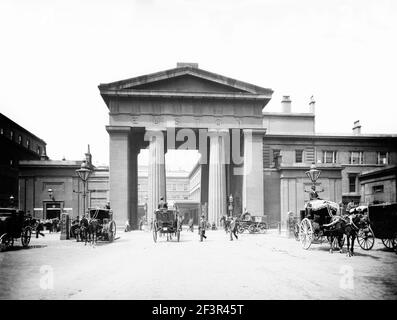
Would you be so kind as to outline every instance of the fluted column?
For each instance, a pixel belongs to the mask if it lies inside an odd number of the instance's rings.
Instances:
[[[164,200],[166,200],[166,186],[165,163],[164,140],[164,136],[162,131],[156,131],[152,130],[154,131],[146,132],[150,135],[149,146],[149,153],[148,184],[148,218],[150,222],[153,215],[154,211],[157,207],[160,200],[160,197],[164,197]]]
[[[209,173],[208,202],[208,222],[212,224],[214,222],[218,227],[220,224],[220,219],[226,212],[226,186],[225,163],[225,141],[224,132],[209,130],[208,132],[210,139]]]

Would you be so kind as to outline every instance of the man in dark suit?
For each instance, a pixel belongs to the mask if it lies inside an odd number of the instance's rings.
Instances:
[[[199,229],[200,241],[203,241],[203,238],[207,239],[206,234],[205,236],[206,224],[205,216],[203,214],[200,219],[199,225]]]
[[[235,238],[238,239],[237,232],[237,222],[235,217],[232,217],[231,219],[229,228],[230,232],[230,240],[233,241],[233,234]]]

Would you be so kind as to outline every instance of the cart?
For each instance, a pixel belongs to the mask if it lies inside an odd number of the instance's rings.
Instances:
[[[25,216],[24,212],[14,208],[0,208],[0,251],[3,251],[10,247],[14,246],[14,241],[21,238],[21,243],[24,248],[28,247],[31,238],[32,230],[31,224],[29,219]]]
[[[317,200],[311,200],[306,204],[305,209],[301,211],[301,221],[299,225],[299,239],[304,250],[308,250],[313,242],[322,243],[327,236],[327,230],[326,225],[330,223],[333,217],[340,214],[339,211],[339,205],[332,201],[316,199]]]
[[[237,220],[238,224],[238,225],[237,229],[239,233],[243,233],[247,230],[251,233],[265,233],[267,228],[267,216],[252,216],[251,214],[247,213],[245,214],[244,214],[242,218]]]
[[[93,208],[89,208],[89,219],[94,219],[98,220],[100,226],[97,230],[97,239],[111,242],[115,239],[116,235],[116,224],[113,218],[113,212],[111,209]]]
[[[182,220],[179,213],[176,209],[159,209],[154,212],[154,216],[152,229],[154,242],[157,242],[158,237],[166,234],[166,240],[168,241],[172,240],[172,236],[175,235],[177,241],[180,242],[180,233],[182,229]]]
[[[368,216],[370,225],[369,229],[372,234],[368,237],[368,241],[372,241],[372,244],[368,250],[373,247],[374,238],[380,239],[385,247],[390,250],[394,250],[397,254],[397,203],[388,203],[384,204],[368,205]]]

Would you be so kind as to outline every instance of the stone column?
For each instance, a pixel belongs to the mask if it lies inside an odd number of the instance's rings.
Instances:
[[[264,215],[264,194],[263,171],[263,136],[266,131],[258,129],[257,130],[251,129],[247,129],[243,130],[244,134],[244,164],[243,187],[243,211],[245,207],[253,215]]]
[[[109,134],[109,189],[110,205],[113,211],[115,221],[118,227],[123,227],[127,219],[130,219],[130,162],[129,164],[130,156],[130,139],[129,139],[131,128],[129,127],[107,126],[106,128]]]
[[[209,130],[210,144],[209,169],[208,200],[208,222],[212,224],[214,222],[218,227],[220,224],[220,218],[226,214],[226,186],[225,163],[225,138],[224,136],[225,132],[221,131]]]
[[[156,210],[161,196],[166,202],[166,184],[165,163],[164,140],[164,136],[162,131],[158,130],[150,130],[146,132],[149,142],[149,157],[148,180],[148,221],[150,222],[153,216],[154,211]]]
[[[130,211],[129,222],[132,229],[138,229],[138,156],[140,149],[136,143],[130,144],[130,162],[129,160],[130,166],[129,170],[130,180]],[[134,135],[132,135],[130,140],[134,141],[135,139]]]

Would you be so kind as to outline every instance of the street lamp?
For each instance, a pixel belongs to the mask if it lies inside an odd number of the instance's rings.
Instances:
[[[9,198],[10,207],[14,207],[14,197],[12,194]]]
[[[144,207],[145,213],[146,223],[148,223],[148,217],[147,215],[148,211],[148,207],[147,200],[148,202],[148,197],[147,195],[144,197],[145,201]]]
[[[48,192],[49,196],[52,201],[55,201],[55,199],[53,195],[53,191],[50,187],[48,190]]]
[[[85,214],[85,207],[86,189],[86,184],[88,180],[91,173],[91,171],[88,166],[85,160],[84,160],[81,165],[80,169],[77,169],[76,172],[83,183],[83,217]]]
[[[313,186],[315,186],[315,184],[321,173],[321,171],[317,169],[316,168],[315,164],[313,163],[310,168],[310,170],[305,172],[305,173],[309,178],[312,182]]]
[[[229,208],[228,206],[229,211],[229,215],[231,218],[233,211],[233,199],[234,201],[232,194],[230,194],[229,199]]]

